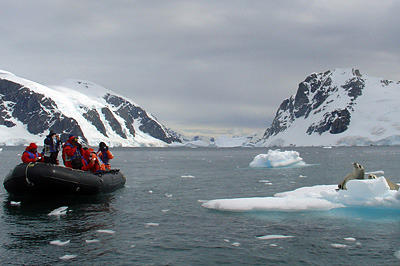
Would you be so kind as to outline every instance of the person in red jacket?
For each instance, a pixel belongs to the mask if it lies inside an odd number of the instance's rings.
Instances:
[[[110,151],[109,151],[108,147],[104,142],[100,142],[99,145],[99,150],[97,153],[97,155],[103,162],[104,163],[107,170],[110,170],[111,168],[109,161],[110,160],[114,158],[114,157]]]
[[[102,161],[97,155],[92,148],[89,148],[83,151],[84,163],[82,170],[86,171],[90,171],[94,173],[101,171],[105,171],[106,169],[105,165]]]
[[[78,138],[74,136],[70,136],[66,143],[63,145],[62,156],[64,163],[65,166],[70,168],[77,169],[81,169],[83,166],[83,158],[82,156],[83,152],[82,145],[78,142]]]
[[[42,160],[42,156],[37,151],[37,145],[34,143],[30,143],[30,145],[26,147],[26,148],[21,157],[22,162],[25,163],[37,162]]]

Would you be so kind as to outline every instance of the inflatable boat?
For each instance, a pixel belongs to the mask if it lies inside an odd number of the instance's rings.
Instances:
[[[8,174],[3,183],[5,188],[10,194],[17,195],[27,195],[36,194],[40,195],[57,194],[75,194],[86,195],[111,192],[124,186],[126,179],[124,175],[118,169],[114,169],[102,172],[95,173],[73,169],[55,165],[37,162],[28,164],[24,163],[18,165]]]

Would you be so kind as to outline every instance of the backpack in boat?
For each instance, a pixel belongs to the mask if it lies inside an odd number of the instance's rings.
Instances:
[[[82,169],[83,166],[82,159],[78,158],[73,159],[71,160],[71,164],[73,169]]]

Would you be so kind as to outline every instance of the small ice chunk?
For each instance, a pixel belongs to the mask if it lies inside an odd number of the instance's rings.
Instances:
[[[296,151],[283,151],[277,150],[268,150],[268,154],[261,154],[257,155],[249,165],[251,167],[281,168],[283,167],[304,166],[306,165],[302,158],[298,155],[300,154]]]
[[[394,255],[396,258],[400,259],[400,250],[399,250],[395,252]]]
[[[306,178],[308,176],[303,175],[299,175],[299,178]]]
[[[169,209],[163,209],[162,212],[165,213],[169,211]]]
[[[239,247],[240,245],[240,243],[238,242],[234,242],[233,241],[232,246]]]
[[[132,248],[135,248],[137,246],[133,244],[129,246]]]
[[[155,227],[159,226],[159,223],[155,223],[149,222],[150,223],[146,223],[145,226],[146,227]]]
[[[224,239],[224,242],[229,243],[231,241],[228,239]]]
[[[277,235],[276,235],[267,235],[263,236],[259,236],[256,238],[263,240],[278,239],[293,238],[294,236]]]
[[[55,209],[48,214],[50,216],[58,216],[58,217],[62,215],[66,215],[68,207],[67,206],[64,206],[60,207],[56,209]]]
[[[174,195],[166,193],[165,192],[165,197],[170,198]]]
[[[77,255],[72,254],[68,254],[66,255],[65,255],[61,257],[59,257],[59,259],[64,260],[68,260],[73,259],[77,257]]]
[[[12,206],[16,206],[17,207],[21,206],[21,202],[11,201],[10,202],[11,207]]]
[[[154,192],[151,190],[149,190],[148,193],[151,194]]]
[[[271,244],[268,246],[273,247],[278,247],[278,245],[276,244]]]
[[[343,239],[347,241],[352,241],[352,242],[356,241],[356,239],[352,237],[347,237]]]
[[[257,182],[262,183],[270,183],[270,181],[268,180],[260,180]]]
[[[97,233],[113,234],[116,232],[113,230],[104,229],[100,229],[95,231],[99,232]]]
[[[342,244],[334,243],[330,245],[334,248],[345,248],[348,246],[344,244]]]
[[[97,239],[92,239],[90,240],[86,240],[84,241],[88,244],[92,243],[96,243],[100,241]]]
[[[195,176],[191,175],[182,175],[181,178],[195,178]]]
[[[65,242],[58,240],[52,240],[54,241],[50,241],[50,244],[59,246],[63,246],[69,244],[70,242],[70,240],[64,241]]]

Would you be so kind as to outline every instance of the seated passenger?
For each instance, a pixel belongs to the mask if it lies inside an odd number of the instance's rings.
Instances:
[[[106,169],[109,170],[111,169],[111,167],[109,163],[109,160],[114,158],[112,154],[109,150],[107,145],[103,142],[100,142],[99,145],[99,150],[97,154],[98,157],[102,160],[105,165]]]
[[[34,143],[30,143],[30,145],[26,147],[26,148],[21,157],[22,162],[24,163],[28,163],[42,161],[42,155],[37,152],[37,145]]]
[[[92,148],[88,148],[90,149],[85,149],[83,153],[84,160],[84,164],[82,168],[82,170],[86,171],[90,171],[94,173],[107,170],[106,169],[105,165],[102,161],[97,155]]]

